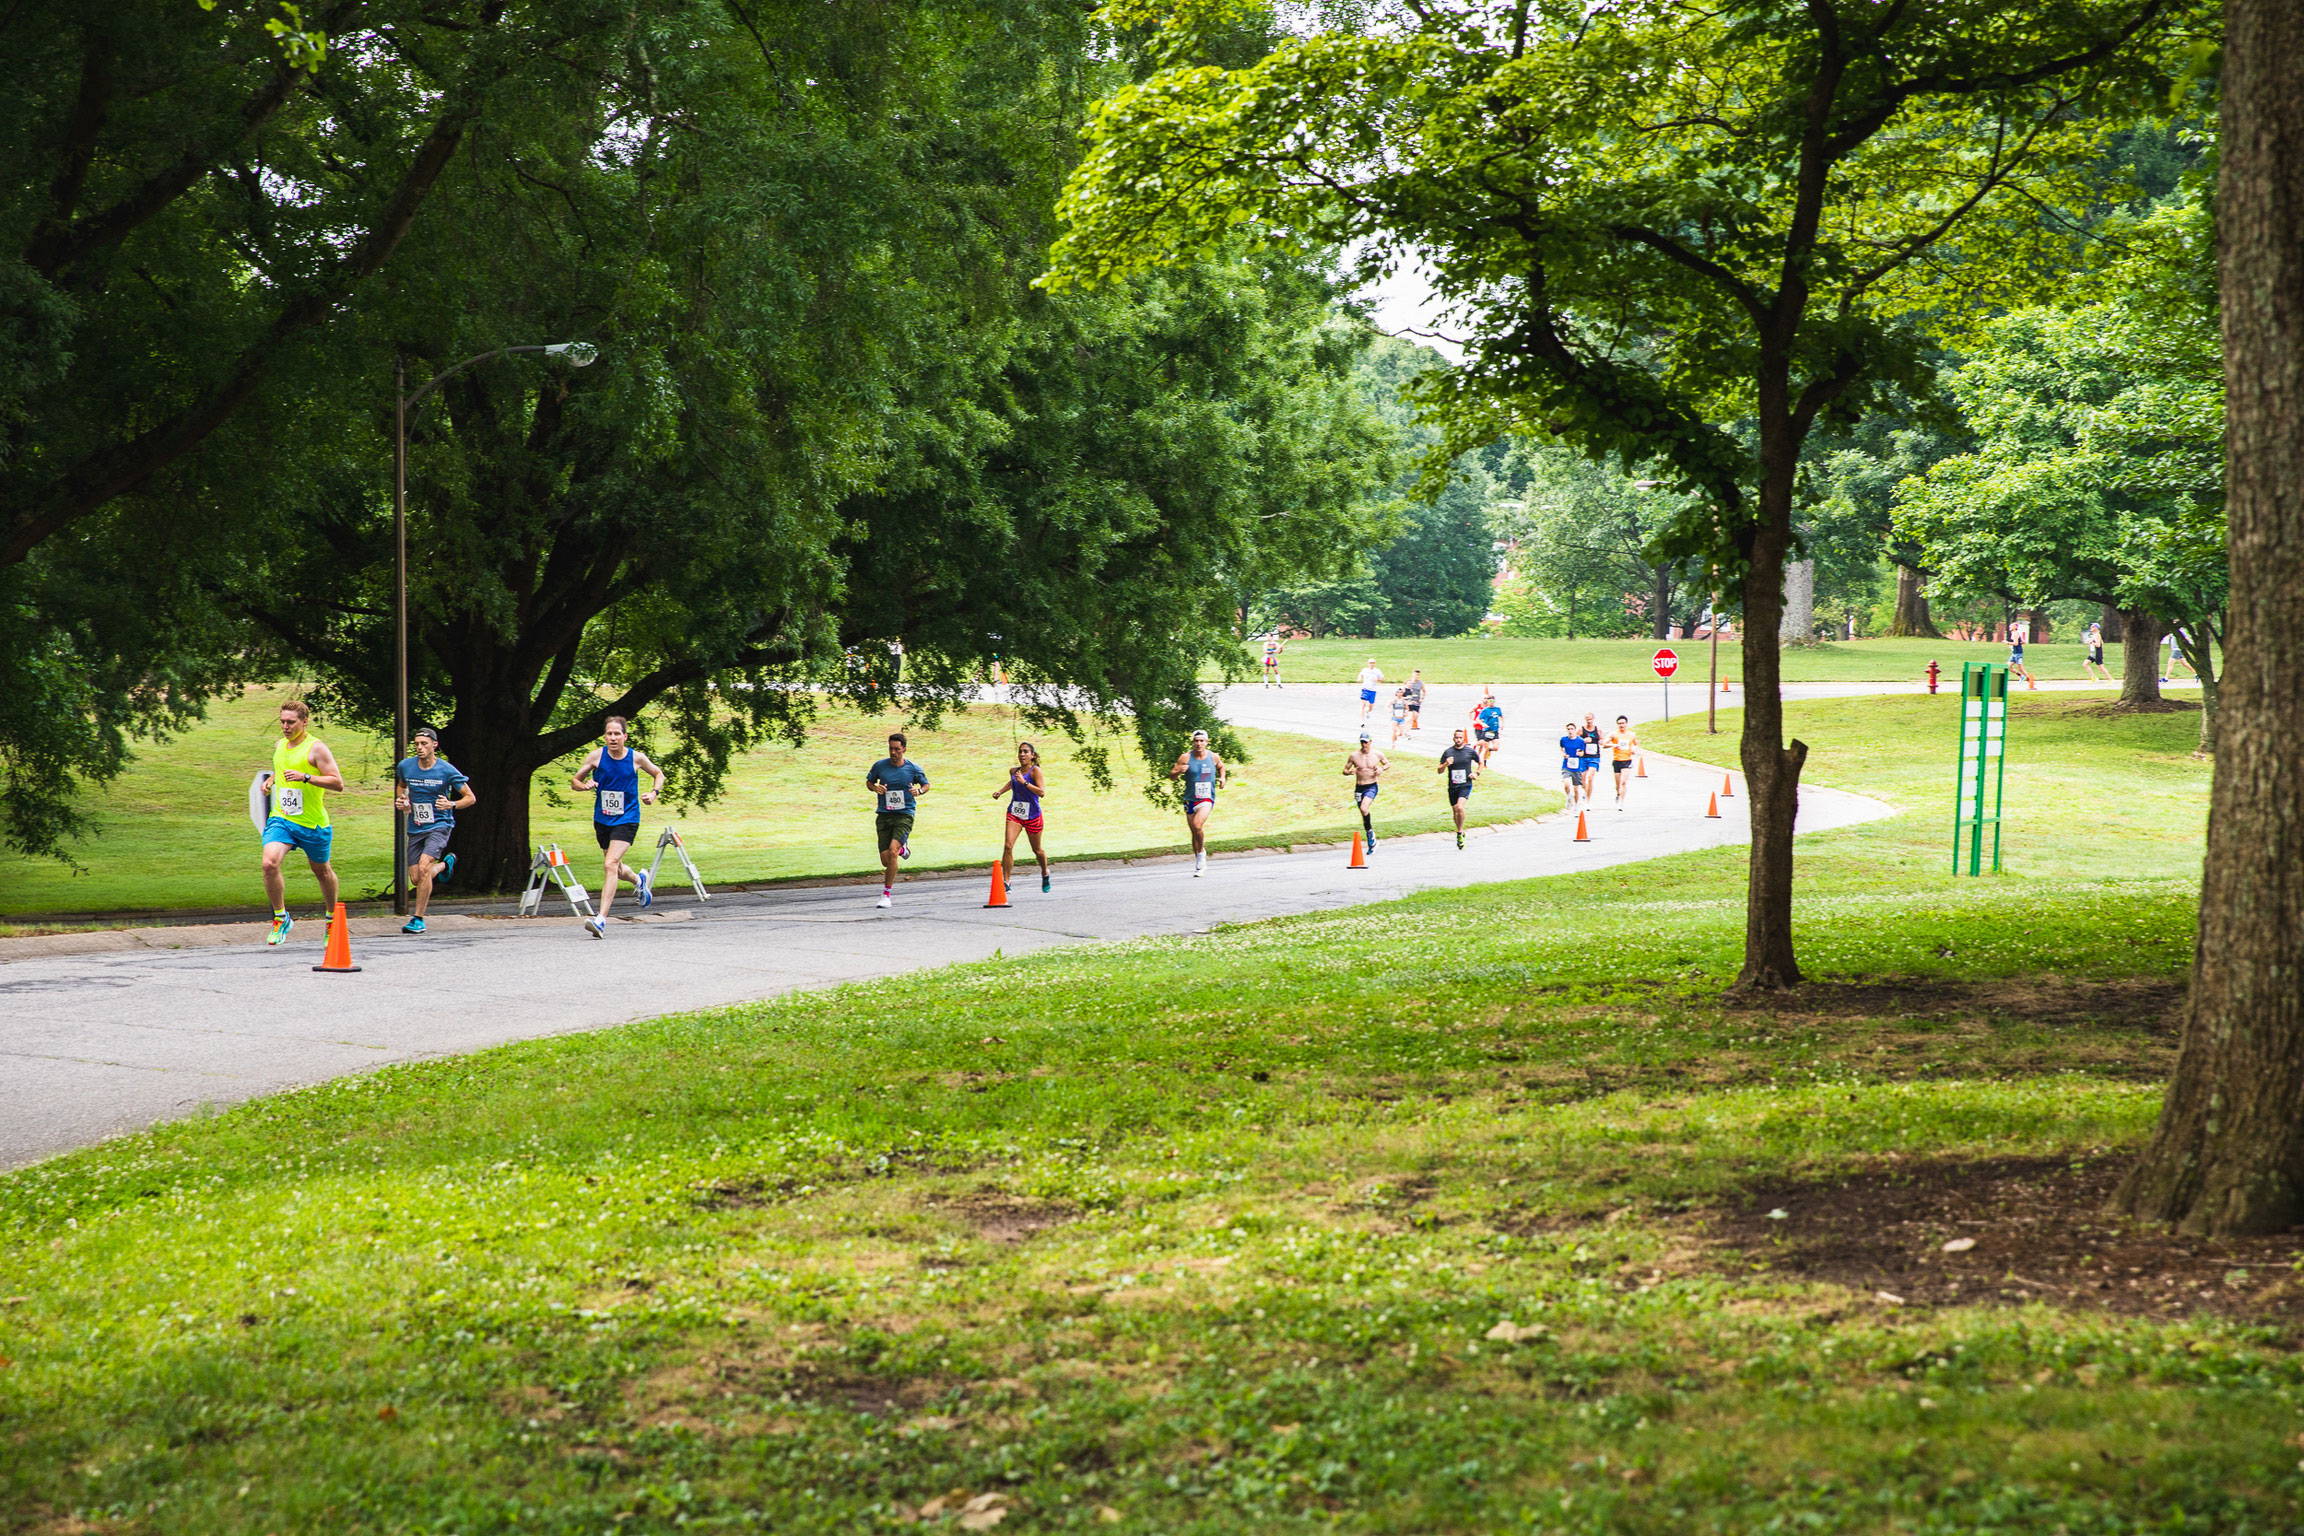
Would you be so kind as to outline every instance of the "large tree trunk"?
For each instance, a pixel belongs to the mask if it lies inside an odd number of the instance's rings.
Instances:
[[[2035,606],[2027,611],[2028,640],[2032,643],[2048,643],[2051,639],[2052,626],[2049,611],[2045,606]]]
[[[1919,570],[1898,563],[1895,567],[1897,583],[1895,610],[1889,632],[1891,638],[1941,638],[1941,633],[1932,621],[1925,592],[1925,579]]]
[[[2117,606],[2107,603],[2102,606],[2099,622],[2100,634],[2106,645],[2123,643],[2125,631],[2123,616]]]
[[[1745,960],[1733,990],[1772,990],[1793,987],[1802,979],[1794,951],[1791,929],[1794,830],[1799,776],[1807,750],[1803,742],[1783,742],[1779,631],[1784,605],[1785,556],[1791,543],[1791,501],[1799,444],[1767,441],[1773,434],[1764,422],[1759,519],[1744,584],[1740,625],[1743,662],[1744,722],[1740,746],[1750,827]]]
[[[1813,640],[1815,562],[1811,560],[1790,561],[1785,567],[1783,609],[1777,628],[1779,643],[1805,644]]]
[[[1651,611],[1651,639],[1663,641],[1672,637],[1671,602],[1673,584],[1670,565],[1659,565],[1654,568]]]
[[[2159,682],[2160,649],[2164,631],[2155,616],[2141,610],[2129,610],[2123,613],[2123,666],[2122,691],[2118,704],[2130,706],[2160,703],[2162,697]]]
[[[2195,958],[2182,1045],[2153,1141],[2114,1199],[2120,1210],[2212,1236],[2275,1231],[2304,1219],[2304,672],[2285,653],[2304,611],[2304,8],[2294,0],[2233,0],[2227,5],[2218,214],[2226,387],[2226,442],[2231,582],[2219,737]]]
[[[443,754],[470,778],[478,803],[459,814],[450,847],[459,855],[457,877],[452,888],[458,895],[517,890],[525,883],[533,854],[530,838],[530,787],[537,766],[532,736],[495,726],[485,715],[471,722],[461,715],[443,731]],[[572,859],[581,851],[569,849]]]

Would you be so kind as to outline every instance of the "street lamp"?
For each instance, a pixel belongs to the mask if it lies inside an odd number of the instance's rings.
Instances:
[[[409,689],[409,633],[406,534],[406,431],[409,414],[433,390],[453,376],[480,363],[512,353],[538,353],[562,359],[577,369],[590,365],[599,354],[592,343],[579,341],[550,344],[505,346],[470,357],[438,374],[411,395],[406,390],[404,357],[395,353],[395,428],[394,505],[396,656],[394,773],[407,754],[411,727]],[[408,900],[406,865],[407,820],[396,812],[393,881],[395,914],[406,915]]]

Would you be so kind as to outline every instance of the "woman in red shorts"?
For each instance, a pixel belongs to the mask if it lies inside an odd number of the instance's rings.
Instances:
[[[1041,872],[1041,888],[1044,894],[1051,890],[1048,861],[1042,845],[1043,820],[1040,799],[1045,793],[1045,781],[1036,747],[1028,741],[1017,745],[1017,764],[1010,770],[1008,782],[994,797],[1006,796],[1009,801],[1005,818],[1005,843],[1002,861],[1004,883],[1013,881],[1014,845],[1020,832],[1027,834]]]

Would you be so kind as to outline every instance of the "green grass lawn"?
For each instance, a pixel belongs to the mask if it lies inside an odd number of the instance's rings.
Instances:
[[[2101,1218],[2100,1199],[2154,1116],[2191,940],[2204,780],[2187,715],[2101,718],[2063,698],[2019,700],[2009,784],[2023,831],[2004,877],[1959,881],[1943,871],[1941,715],[1911,699],[1794,706],[1816,781],[1881,788],[1910,815],[1802,841],[1798,934],[1812,984],[1761,1007],[1722,1004],[1741,946],[1742,850],[943,971],[385,1071],[159,1129],[0,1180],[0,1530],[35,1532],[1135,1531],[1140,1532],[2271,1532],[2298,1528],[2304,1380],[2295,1241],[2191,1244]]]
[[[257,837],[243,809],[248,778],[270,762],[279,693],[259,689],[215,708],[204,725],[168,743],[146,748],[119,782],[91,798],[103,833],[77,848],[78,872],[56,861],[0,855],[0,909],[12,914],[261,904]],[[676,812],[708,882],[720,883],[861,873],[878,868],[865,769],[882,754],[896,718],[827,708],[802,747],[767,744],[734,762],[726,796],[709,807]],[[1016,720],[1003,706],[979,706],[948,716],[935,732],[912,730],[912,756],[928,768],[935,787],[922,803],[914,844],[918,869],[988,865],[1001,847],[1006,766],[1012,759]],[[1346,838],[1355,820],[1341,766],[1347,747],[1253,729],[1241,732],[1253,756],[1236,773],[1210,830],[1214,848]],[[1182,815],[1145,799],[1140,757],[1129,740],[1106,738],[1114,788],[1096,792],[1070,741],[1041,735],[1052,790],[1045,802],[1051,857],[1074,858],[1189,848]],[[333,855],[348,897],[388,890],[391,838],[388,743],[322,725],[317,730],[345,762],[349,791],[329,798],[337,829]],[[538,775],[532,797],[532,835],[593,856],[589,799],[566,791],[573,762]],[[1500,778],[1480,800],[1479,824],[1522,819],[1555,803],[1536,787]],[[1413,812],[1386,816],[1392,834],[1438,830],[1449,823],[1441,800],[1423,796]],[[653,809],[645,814],[642,857],[648,857],[663,816]],[[300,870],[290,880],[299,899],[313,888]]]
[[[1454,639],[1298,640],[1283,651],[1283,675],[1289,682],[1350,682],[1372,656],[1388,678],[1406,680],[1411,669],[1422,668],[1428,681],[1453,684],[1562,683],[1653,681],[1651,660],[1660,643],[1649,640],[1466,638]],[[1963,661],[2006,662],[2005,643],[1870,639],[1793,648],[1783,654],[1783,677],[1790,682],[1917,681],[1932,658],[1957,682]],[[2084,650],[2077,642],[2028,646],[2028,666],[2041,680],[2085,678]],[[1675,640],[1662,643],[1677,651],[1681,665],[1674,682],[1704,681],[1709,661],[1709,641]],[[1718,659],[1723,676],[1742,680],[1741,646],[1731,638],[1723,640]],[[2120,646],[2105,648],[2114,679],[2120,675]],[[1250,676],[1260,669],[1260,649],[1253,644]]]

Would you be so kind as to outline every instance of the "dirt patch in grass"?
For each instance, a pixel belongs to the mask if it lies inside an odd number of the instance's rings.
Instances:
[[[1727,999],[1731,1012],[1763,1012],[1789,1022],[2005,1019],[2056,1027],[2089,1026],[2135,1030],[2154,1037],[2174,1040],[2185,987],[2180,980],[2146,977],[2082,980],[2032,975],[1971,983],[1930,977],[1887,977],[1856,983],[1812,982],[1786,993],[1741,995]]]
[[[2104,1206],[2135,1155],[2121,1152],[2080,1159],[2018,1158],[1880,1164],[1821,1179],[1770,1182],[1754,1187],[1738,1207],[1698,1214],[1713,1251],[1774,1273],[1849,1286],[1886,1305],[1939,1307],[2043,1302],[2068,1308],[2164,1318],[2203,1313],[2304,1328],[2304,1234],[2221,1240],[2188,1237],[2107,1215]]]
[[[994,1190],[978,1190],[959,1195],[932,1197],[930,1204],[967,1225],[976,1237],[992,1243],[1015,1244],[1045,1230],[1077,1218],[1076,1208],[1057,1202],[1039,1201]]]

